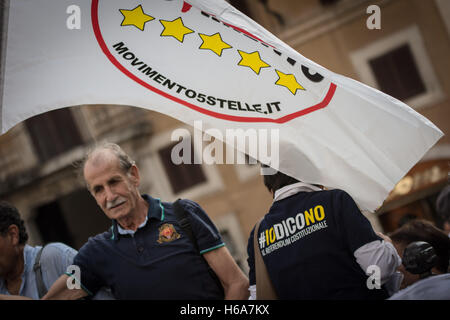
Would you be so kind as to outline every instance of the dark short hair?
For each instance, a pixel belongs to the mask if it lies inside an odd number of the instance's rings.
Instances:
[[[437,228],[431,223],[425,220],[417,219],[410,221],[392,233],[390,237],[392,241],[406,245],[416,241],[424,241],[429,243],[434,249],[438,257],[438,261],[436,267],[440,272],[446,273],[449,265],[450,251],[450,238],[442,231]]]
[[[28,235],[25,227],[24,222],[21,218],[19,213],[17,209],[6,201],[0,201],[0,233],[2,236],[6,235],[8,228],[12,225],[16,225],[19,230],[19,244],[25,244],[28,239]]]
[[[263,180],[266,187],[270,192],[274,192],[279,189],[287,185],[295,183],[300,182],[300,181],[279,171],[272,175],[268,174],[264,175],[264,176]],[[268,166],[262,165],[263,169],[264,168]]]

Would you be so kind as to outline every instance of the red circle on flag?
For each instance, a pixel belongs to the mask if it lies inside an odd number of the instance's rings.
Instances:
[[[284,123],[296,118],[324,108],[329,104],[336,90],[336,85],[331,82],[327,93],[322,101],[317,104],[295,112],[276,119],[259,117],[253,117],[235,116],[216,112],[200,107],[189,102],[169,94],[149,84],[136,76],[122,65],[110,52],[103,38],[100,28],[98,18],[98,4],[99,0],[92,0],[91,7],[91,20],[95,36],[99,45],[103,52],[114,66],[115,66],[125,75],[139,84],[155,93],[191,109],[209,116],[225,120],[240,122],[261,122]]]

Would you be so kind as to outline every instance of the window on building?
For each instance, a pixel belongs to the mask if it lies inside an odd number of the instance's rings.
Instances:
[[[351,53],[350,57],[361,81],[366,84],[382,91],[404,102],[413,108],[418,109],[424,107],[431,106],[442,101],[445,97],[431,60],[428,55],[420,29],[418,25],[413,25],[381,38],[377,41],[373,41]]]
[[[246,16],[251,17],[251,13],[246,2],[247,1],[239,0],[227,0],[228,4],[229,2],[230,4],[241,12],[245,14]]]
[[[58,202],[53,202],[46,204],[39,207],[36,210],[35,222],[41,236],[43,244],[46,244],[52,242],[61,242],[73,247],[73,237],[69,230],[67,223],[60,206]]]
[[[173,193],[177,194],[195,186],[202,183],[207,181],[207,179],[200,164],[186,164],[182,163],[178,165],[174,164],[171,157],[172,148],[179,142],[177,142],[159,149],[158,152],[169,180]],[[191,155],[195,154],[194,153],[194,149],[191,143]],[[180,156],[183,156],[182,150]]]
[[[218,169],[216,165],[207,165],[203,158],[203,144],[193,143],[194,132],[191,127],[186,126],[164,131],[152,136],[149,147],[149,156],[139,162],[142,176],[151,176],[151,193],[159,197],[168,201],[174,201],[179,198],[197,199],[206,195],[214,193],[223,190],[224,186]],[[175,147],[174,153],[189,163],[175,164],[172,160],[171,155],[173,147]],[[189,155],[184,155],[185,150],[191,154]],[[199,164],[193,162],[200,162]]]
[[[50,159],[83,143],[81,135],[78,129],[71,112],[69,108],[63,108],[35,116],[25,121],[25,125],[29,132],[36,153],[41,161],[45,161]]]
[[[44,243],[55,242],[62,242],[78,250],[85,244],[88,238],[103,232],[111,226],[111,220],[107,218],[88,191],[84,187],[65,195],[59,197],[53,201],[39,206],[34,209],[35,214],[34,223]]]
[[[403,45],[368,61],[371,67],[380,89],[382,91],[400,100],[406,100],[410,98],[426,92],[426,88],[420,74],[418,69],[410,47],[407,43]]]

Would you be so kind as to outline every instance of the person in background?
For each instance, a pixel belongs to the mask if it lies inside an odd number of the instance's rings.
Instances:
[[[270,175],[264,175],[264,184],[273,196],[273,202],[269,211],[263,218],[257,231],[253,227],[248,243],[248,256],[251,299],[259,298],[258,287],[262,285],[256,282],[255,266],[254,233],[257,232],[257,247],[260,251],[278,299],[384,299],[390,296],[384,285],[389,281],[401,262],[399,257],[389,238],[381,233],[377,234],[366,217],[362,214],[351,196],[341,190],[324,190],[319,186],[301,182],[280,172]],[[367,286],[368,270],[373,266],[379,267],[380,283],[379,289]]]
[[[393,300],[414,299],[450,299],[450,277],[449,270],[450,248],[450,238],[441,230],[437,228],[430,222],[420,219],[411,221],[395,231],[390,236],[397,250],[403,261],[399,269],[403,273],[404,277],[400,291],[389,298]]]
[[[78,252],[74,249],[62,243],[51,243],[45,246],[43,251],[41,246],[34,247],[27,244],[28,236],[24,223],[17,209],[7,202],[1,200],[0,205],[0,299],[21,299],[19,296],[35,299],[39,299],[61,275],[67,272],[69,266],[73,265],[73,259]],[[94,299],[113,299],[112,295],[104,288]],[[35,265],[37,260],[40,264]]]
[[[432,269],[432,274],[439,274],[446,273],[449,267],[450,251],[450,240],[443,231],[435,227],[431,222],[421,219],[417,219],[411,221],[393,232],[390,237],[401,258],[406,247],[413,242],[422,241],[429,243],[433,248],[437,258],[436,264]],[[412,284],[420,279],[419,275],[408,272],[403,264],[398,269],[404,274],[404,278],[400,288],[402,289]]]

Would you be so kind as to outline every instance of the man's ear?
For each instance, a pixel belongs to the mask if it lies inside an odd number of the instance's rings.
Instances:
[[[136,165],[132,165],[130,169],[129,170],[129,175],[130,179],[136,187],[138,187],[140,183],[140,175],[138,167]]]
[[[16,224],[13,224],[9,226],[6,234],[8,238],[13,245],[18,245],[20,237],[19,232],[20,234],[19,229]]]

